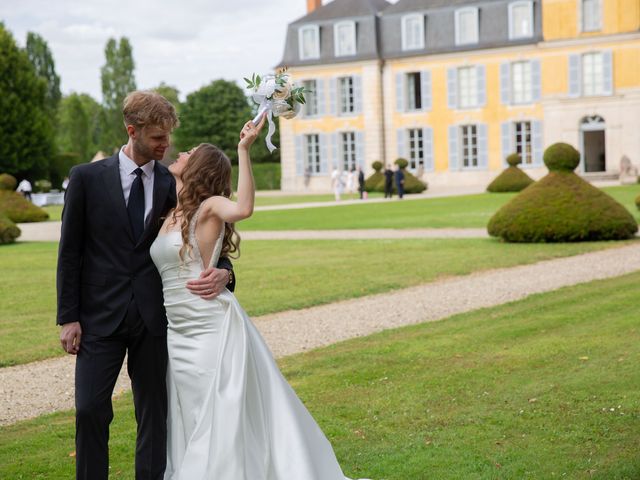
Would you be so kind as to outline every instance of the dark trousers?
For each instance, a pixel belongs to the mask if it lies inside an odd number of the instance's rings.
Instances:
[[[135,464],[135,480],[162,479],[166,464],[166,423],[167,409],[166,386],[167,348],[165,336],[156,337],[149,334],[139,314],[134,300],[132,300],[124,320],[113,334],[107,337],[101,337],[84,334],[81,339],[81,347],[77,357],[75,381],[76,391],[76,479],[81,480],[107,480],[109,471],[108,445],[109,435],[109,426],[113,418],[112,397],[114,387],[127,352],[128,356],[127,370],[131,379],[137,425],[137,434]]]
[[[385,184],[385,198],[392,198],[393,190],[392,183],[386,181]]]
[[[402,199],[404,194],[404,185],[401,183],[397,183],[396,186],[398,193],[400,199]]]

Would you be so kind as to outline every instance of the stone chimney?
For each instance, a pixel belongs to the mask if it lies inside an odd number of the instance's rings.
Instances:
[[[322,0],[307,0],[307,13],[310,13],[319,8],[322,6]]]

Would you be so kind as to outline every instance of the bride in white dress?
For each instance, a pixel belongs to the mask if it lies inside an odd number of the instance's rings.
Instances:
[[[266,344],[233,294],[227,290],[212,300],[205,300],[190,293],[185,286],[187,279],[197,278],[202,270],[216,263],[221,254],[228,255],[237,250],[238,240],[233,224],[252,215],[255,190],[249,155],[250,149],[264,123],[264,118],[256,128],[250,121],[243,128],[238,146],[239,172],[237,203],[231,200],[231,164],[223,152],[213,145],[204,144],[180,156],[170,169],[176,180],[179,204],[168,217],[151,249],[151,256],[162,277],[165,304],[168,321],[168,438],[165,480],[345,480],[344,476],[328,440],[280,372]]]

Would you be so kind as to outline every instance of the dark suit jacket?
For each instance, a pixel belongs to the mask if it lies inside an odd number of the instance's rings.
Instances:
[[[155,336],[165,335],[167,322],[163,302],[161,278],[150,257],[149,250],[169,210],[176,205],[175,181],[166,167],[156,162],[154,169],[153,206],[146,229],[138,242],[134,242],[123,193],[119,170],[118,154],[105,160],[76,166],[71,170],[62,217],[62,226],[57,273],[58,306],[57,323],[62,324],[79,321],[84,333],[107,337],[114,332],[124,317],[130,301],[133,295],[141,316],[149,332]],[[228,259],[223,258],[217,266],[231,269]],[[234,284],[227,287],[233,290]]]

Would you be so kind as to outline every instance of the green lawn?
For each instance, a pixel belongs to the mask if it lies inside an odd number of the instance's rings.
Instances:
[[[438,322],[412,326],[357,339],[281,360],[281,369],[333,444],[346,475],[380,480],[539,479],[640,479],[640,439],[640,330],[637,317],[637,288],[640,272],[623,277],[566,288],[506,305],[460,315]],[[0,429],[0,478],[21,479],[72,478],[73,466],[73,414],[66,411]],[[116,401],[116,416],[111,433],[111,479],[132,479],[135,427],[129,394]]]
[[[493,214],[515,194],[484,194],[437,198],[402,202],[395,200],[385,203],[363,204],[343,206],[289,210],[255,212],[253,216],[240,224],[240,229],[253,230],[354,229],[383,228],[484,228]],[[640,192],[640,185],[604,188],[604,190],[618,200],[640,220],[640,215],[634,203],[634,199]]]
[[[237,296],[251,316],[291,309],[295,309],[397,289],[428,282],[448,276],[464,275],[481,270],[536,262],[545,259],[574,255],[590,251],[623,245],[627,243],[533,244],[504,244],[491,239],[411,240],[290,241],[249,241],[242,243],[242,257],[234,263],[238,279]],[[3,308],[0,312],[0,366],[29,362],[62,354],[57,338],[58,332],[55,326],[55,275],[57,243],[38,242],[7,245],[0,248],[0,263],[4,272],[0,279],[0,296]]]

